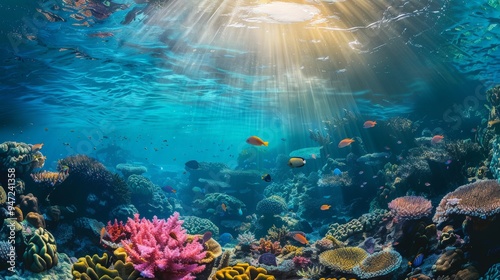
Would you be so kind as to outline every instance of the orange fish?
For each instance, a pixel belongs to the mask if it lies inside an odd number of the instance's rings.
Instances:
[[[363,125],[363,128],[371,128],[375,126],[377,124],[376,121],[372,121],[368,120],[369,121],[365,121]]]
[[[252,145],[259,146],[268,146],[268,142],[263,141],[262,139],[256,136],[251,136],[245,141],[248,143]]]
[[[31,150],[32,152],[36,152],[42,149],[42,148],[44,144],[42,143],[38,144],[36,144],[32,145]]]
[[[302,244],[309,244],[309,242],[306,237],[302,234],[299,233],[295,233],[293,236],[294,239]]]
[[[100,232],[100,240],[104,240],[103,239],[107,234],[106,228],[104,227],[103,227]]]
[[[433,144],[437,144],[441,142],[444,138],[444,136],[442,135],[436,135],[432,137],[431,142]]]
[[[227,207],[225,203],[222,203],[221,206],[222,209],[225,213],[227,211]]]
[[[321,206],[320,209],[323,210],[329,210],[331,207],[331,205],[327,205],[325,204]]]
[[[351,143],[355,142],[355,140],[351,138],[346,138],[342,140],[341,140],[338,145],[339,148],[343,148],[350,145]]]

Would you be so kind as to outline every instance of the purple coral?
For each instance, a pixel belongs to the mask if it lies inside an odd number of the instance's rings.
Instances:
[[[175,212],[168,220],[158,219],[155,215],[151,221],[144,218],[140,219],[138,214],[134,214],[134,219],[129,218],[125,226],[126,231],[130,234],[130,239],[121,241],[128,254],[127,260],[133,263],[135,269],[141,272],[141,276],[148,278],[152,278],[156,277],[160,279],[173,280],[195,280],[193,274],[197,274],[204,270],[205,266],[199,263],[206,255],[203,247],[196,236],[190,243],[186,230],[182,228],[183,221],[179,220],[179,213]]]

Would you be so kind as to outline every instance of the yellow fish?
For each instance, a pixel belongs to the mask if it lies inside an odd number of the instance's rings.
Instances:
[[[268,146],[268,142],[263,141],[262,139],[256,136],[251,136],[245,141],[248,143],[252,145],[259,146]]]
[[[305,165],[306,161],[304,158],[300,157],[292,157],[291,159],[290,157],[288,164],[290,167],[295,168],[301,167]]]

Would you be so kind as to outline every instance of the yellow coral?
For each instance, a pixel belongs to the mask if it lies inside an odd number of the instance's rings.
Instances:
[[[347,273],[353,273],[353,268],[359,265],[368,255],[366,251],[360,248],[356,247],[345,247],[326,251],[320,254],[319,257],[320,263],[336,271]]]
[[[226,267],[219,270],[212,276],[212,280],[275,280],[275,277],[271,275],[267,275],[267,271],[263,268],[251,266],[247,263],[239,263],[231,267]]]

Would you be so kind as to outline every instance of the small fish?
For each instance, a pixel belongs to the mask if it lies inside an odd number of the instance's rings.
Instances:
[[[364,171],[362,170],[357,173],[360,175],[364,174]]]
[[[413,267],[418,267],[423,264],[424,255],[423,253],[419,253],[414,259],[413,262],[409,262],[409,265]]]
[[[225,213],[227,211],[227,207],[225,203],[222,203],[221,206],[222,209]]]
[[[171,232],[170,231],[169,236],[175,240],[179,240],[178,239],[177,235],[173,232]]]
[[[365,121],[363,125],[363,128],[372,128],[377,124],[376,121],[372,121],[368,120],[369,121]]]
[[[336,168],[333,170],[333,174],[337,176],[338,176],[342,175],[342,171],[338,168]]]
[[[186,168],[187,167],[194,170],[198,169],[200,167],[199,163],[195,160],[191,160],[185,163]]]
[[[306,164],[306,160],[304,158],[300,157],[293,157],[289,159],[288,165],[292,168],[296,168],[304,166]]]
[[[425,184],[424,185],[428,187],[431,185],[429,182],[425,182]]]
[[[170,193],[174,193],[174,195],[177,191],[172,187],[167,185],[162,188],[165,192]]]
[[[31,152],[33,152],[33,153],[38,151],[41,150],[44,144],[45,143],[38,143],[40,144],[35,144],[31,146]]]
[[[327,199],[331,197],[331,195],[327,195],[323,196],[323,198]]]
[[[271,182],[272,178],[271,178],[270,174],[267,174],[267,173],[263,175],[262,174],[261,179],[264,180],[266,182]]]
[[[141,12],[141,8],[137,7],[134,7],[132,10],[127,13],[125,17],[121,23],[121,24],[125,25],[128,24],[134,20],[135,20],[136,16]]]
[[[281,138],[281,141],[285,142],[286,140],[286,138]]]
[[[204,190],[199,187],[196,186],[192,188],[192,191],[196,193],[204,193]]]
[[[444,137],[443,135],[436,135],[434,136],[433,136],[431,140],[431,144],[437,144],[441,142],[443,142],[441,141],[445,138]]]
[[[268,142],[263,141],[262,139],[256,136],[251,136],[245,141],[249,144],[257,146],[268,146]]]
[[[105,227],[103,227],[100,232],[100,238],[102,241],[104,237],[108,235],[108,234]]]
[[[61,165],[59,168],[60,172],[63,173],[68,174],[69,172],[69,166],[65,165]]]
[[[202,239],[203,243],[205,243],[212,238],[212,232],[210,231],[206,231],[203,235]]]
[[[450,165],[452,162],[451,158],[450,160],[449,158],[445,163],[446,165]]]
[[[303,233],[295,233],[292,235],[293,239],[294,239],[302,244],[306,245],[310,243],[309,242]]]
[[[342,140],[341,140],[338,145],[339,148],[343,148],[348,146],[352,143],[356,141],[355,140],[351,138],[346,138]]]
[[[325,205],[321,205],[320,209],[324,211],[327,210],[329,210],[331,207],[331,205],[323,204]]]
[[[316,154],[311,154],[311,158],[313,159],[317,159],[317,158]]]
[[[243,214],[243,212],[241,208],[239,208],[238,211],[238,215],[242,216]]]
[[[46,131],[50,130],[48,128],[44,128],[45,132]]]

